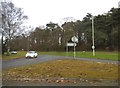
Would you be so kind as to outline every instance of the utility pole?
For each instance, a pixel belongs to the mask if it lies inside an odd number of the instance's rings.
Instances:
[[[92,47],[93,51],[93,56],[95,56],[95,50],[94,37],[94,16],[92,16],[92,45],[93,43]]]

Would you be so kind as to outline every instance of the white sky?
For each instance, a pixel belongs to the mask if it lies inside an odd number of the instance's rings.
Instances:
[[[85,17],[87,13],[91,13],[92,15],[96,15],[105,13],[107,12],[113,7],[117,8],[118,6],[118,1],[120,1],[120,0],[12,0],[13,3],[18,7],[23,8],[24,12],[29,18],[29,24],[35,27],[37,26],[44,25],[47,23],[49,23],[51,21],[56,23],[60,23],[63,18],[68,17],[73,17],[78,20],[82,20],[83,18],[84,17]]]

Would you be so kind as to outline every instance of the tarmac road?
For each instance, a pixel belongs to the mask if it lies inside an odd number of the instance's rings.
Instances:
[[[38,63],[43,62],[54,60],[65,59],[73,59],[73,57],[60,56],[46,55],[40,55],[36,58],[30,59],[23,58],[19,59],[5,60],[2,61],[2,68],[3,70],[6,69],[12,68],[20,66],[29,65]],[[81,60],[85,60],[99,62],[110,63],[117,64],[118,62],[119,61],[105,60],[96,59],[82,58],[75,58]]]

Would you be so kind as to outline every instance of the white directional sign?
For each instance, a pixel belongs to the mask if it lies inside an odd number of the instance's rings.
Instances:
[[[76,43],[67,43],[67,46],[76,46]]]
[[[73,42],[77,42],[78,44],[78,38],[74,36],[73,35],[72,40]]]

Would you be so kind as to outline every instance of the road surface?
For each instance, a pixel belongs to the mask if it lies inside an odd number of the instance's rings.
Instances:
[[[4,60],[2,62],[2,69],[4,70],[5,69],[12,68],[20,66],[29,65],[38,63],[43,62],[54,60],[65,59],[73,59],[73,57],[58,56],[49,55],[39,55],[37,58],[31,59],[22,58],[20,59]],[[83,58],[77,58],[75,59],[84,60],[93,61],[98,62],[111,63],[115,64],[119,62],[118,61],[106,60],[95,59]]]

